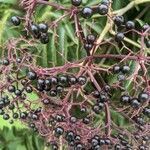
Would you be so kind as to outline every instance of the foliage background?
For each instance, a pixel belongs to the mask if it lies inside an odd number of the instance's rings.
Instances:
[[[80,44],[79,40],[75,37],[75,33],[73,23],[67,17],[60,23],[59,23],[58,27],[53,30],[50,27],[50,40],[49,44],[45,45],[41,45],[40,43],[35,44],[33,51],[38,56],[42,57],[37,57],[38,65],[46,67],[56,66],[64,64],[66,61],[70,61],[77,60],[85,56],[86,56],[85,51],[83,51],[83,45]],[[0,115],[0,150],[43,150],[45,146],[44,145],[44,141],[38,136],[30,131],[23,125],[19,122],[15,121],[14,125],[10,125],[9,122],[4,121]],[[23,32],[21,27],[17,28],[12,26],[9,20],[12,15],[17,15],[21,16],[25,13],[21,7],[20,8],[18,0],[0,0],[0,56],[3,49],[6,41],[11,37],[17,37]],[[125,14],[124,17],[128,20],[132,20],[136,19],[136,20],[140,26],[146,22],[150,24],[150,5],[142,4],[143,5],[136,6]],[[61,11],[53,11],[53,8],[45,6],[39,6],[36,10],[34,21],[37,22],[41,22],[54,21],[65,13]],[[85,34],[87,34],[91,27],[93,32],[99,35],[105,26],[106,22],[106,17],[100,17],[99,15],[95,15],[92,19],[87,20],[81,19],[81,20]],[[126,6],[131,0],[113,0],[113,10],[118,10]],[[83,0],[83,6],[91,6],[99,3],[101,0]],[[114,113],[113,115],[115,116],[117,121],[119,125],[125,125],[125,121],[119,116]],[[70,7],[70,0],[56,0],[57,2]],[[101,51],[108,53],[111,51],[111,47],[106,47],[101,47]],[[58,36],[58,40],[56,43],[55,40],[56,32]],[[29,99],[33,99],[37,95],[32,95]],[[104,38],[109,38],[109,34]],[[116,50],[120,50],[119,49],[116,45]],[[108,68],[111,62],[108,62]],[[114,79],[111,78],[110,82]],[[138,41],[136,37],[134,38]],[[133,46],[133,51],[135,48]]]

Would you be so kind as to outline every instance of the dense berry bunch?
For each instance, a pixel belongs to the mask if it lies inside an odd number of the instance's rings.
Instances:
[[[6,49],[1,59],[0,70],[1,74],[0,89],[0,113],[4,120],[8,120],[12,125],[16,118],[20,120],[30,128],[45,138],[47,145],[56,150],[63,146],[67,146],[67,150],[101,150],[99,149],[129,150],[133,149],[148,150],[148,145],[150,140],[149,133],[150,126],[148,122],[150,117],[150,96],[149,77],[147,71],[148,65],[150,61],[147,50],[149,47],[149,35],[150,27],[147,23],[139,30],[136,26],[136,21],[126,20],[124,17],[112,12],[112,0],[103,0],[95,6],[87,6],[83,7],[82,0],[71,0],[68,8],[62,6],[56,3],[45,1],[23,0],[21,4],[26,9],[26,16],[22,18],[21,17],[13,16],[10,21],[15,26],[23,25],[28,36],[22,35],[17,39],[10,39]],[[62,16],[53,22],[54,26],[54,30],[62,19],[70,14],[69,18],[75,23],[76,33],[82,48],[86,53],[82,59],[70,62],[67,60],[62,66],[46,67],[39,66],[34,51],[35,45],[32,43],[38,43],[38,40],[50,49],[50,36],[52,33],[50,26],[50,22],[46,22],[35,23],[33,16],[35,6],[42,4],[49,5],[59,10],[66,11],[67,15]],[[107,18],[108,22],[106,26],[99,37],[91,27],[86,34],[82,26],[83,20],[93,19],[94,15]],[[113,51],[110,55],[102,50],[109,45],[118,47],[117,52]],[[141,46],[133,41],[130,34],[138,34],[138,41],[141,41]],[[138,50],[135,54],[132,48],[132,43]],[[107,31],[112,34],[111,38],[107,40]],[[125,126],[122,126],[119,119],[122,119]],[[24,48],[21,44],[30,46]],[[112,59],[110,65],[106,62]],[[56,38],[52,41],[59,43]],[[132,128],[127,128],[129,126]]]

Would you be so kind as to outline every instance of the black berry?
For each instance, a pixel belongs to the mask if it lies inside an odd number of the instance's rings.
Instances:
[[[130,30],[135,28],[135,23],[132,21],[127,21],[125,26],[127,27],[125,28]]]
[[[101,15],[106,15],[108,12],[108,6],[103,4],[102,4],[98,6],[98,13]]]
[[[71,0],[72,4],[72,5],[76,6],[80,6],[82,2],[82,0]]]
[[[90,7],[86,7],[82,9],[82,14],[83,18],[85,18],[86,19],[91,17],[93,13],[93,11]]]
[[[123,41],[124,37],[124,34],[121,32],[117,33],[115,36],[115,40],[116,42],[120,42]]]
[[[16,26],[20,25],[21,22],[19,17],[15,16],[12,16],[11,19],[12,24]]]
[[[40,31],[40,32],[45,33],[48,31],[48,25],[44,23],[40,23],[38,26],[38,27]]]

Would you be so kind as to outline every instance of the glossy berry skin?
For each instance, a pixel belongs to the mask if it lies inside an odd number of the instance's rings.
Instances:
[[[82,76],[78,77],[78,84],[83,85],[85,84],[87,80],[86,77]]]
[[[42,33],[44,34],[41,34],[40,38],[40,42],[43,44],[45,44],[49,43],[49,37],[47,33]]]
[[[22,92],[21,90],[17,89],[16,88],[15,95],[17,96],[21,96]]]
[[[57,96],[57,91],[55,90],[51,90],[50,92],[50,96],[53,97]]]
[[[45,33],[47,33],[48,29],[48,25],[44,23],[40,23],[38,26],[40,32]]]
[[[89,36],[88,34],[86,39],[88,43],[89,44],[94,44],[94,43],[96,39],[95,35],[91,34],[89,34]]]
[[[132,21],[127,21],[125,25],[126,27],[126,29],[130,30],[135,28],[135,23]]]
[[[122,103],[126,103],[124,104],[130,103],[130,96],[126,95],[122,95],[120,99]]]
[[[116,42],[120,42],[123,41],[124,37],[124,34],[121,32],[117,33],[115,36],[115,40]]]
[[[93,91],[92,94],[94,98],[99,98],[100,94],[100,92],[96,90],[97,91]]]
[[[51,84],[56,85],[58,84],[58,79],[55,77],[53,77],[49,80],[51,80]]]
[[[21,22],[19,17],[15,16],[12,16],[11,19],[12,24],[15,26],[19,26]]]
[[[2,63],[4,66],[8,66],[10,63],[10,62],[7,58],[3,60]]]
[[[72,76],[68,78],[69,84],[72,85],[73,85],[77,83],[77,81],[76,77]]]
[[[117,74],[118,73],[119,73],[121,69],[119,65],[115,65],[113,68],[113,73]]]
[[[123,65],[121,69],[122,73],[125,73],[123,74],[128,73],[129,73],[130,69],[130,67],[126,65],[124,65],[124,67]]]
[[[46,98],[45,99],[44,98],[42,102],[44,102],[42,103],[46,105],[50,104],[50,100]]]
[[[149,97],[149,94],[145,92],[143,92],[139,94],[138,98],[141,103],[143,103],[147,101],[148,101]]]
[[[89,117],[85,117],[84,119],[83,117],[83,123],[85,124],[89,124],[90,122],[90,118]]]
[[[114,22],[117,26],[121,26],[124,22],[124,17],[122,16],[115,16],[113,20],[114,20]]]
[[[27,93],[32,93],[33,90],[31,86],[27,86],[25,89]]]
[[[150,108],[147,107],[143,109],[143,114],[147,116],[148,117],[150,117]]]
[[[34,24],[32,24],[30,28],[32,29],[30,29],[32,33],[35,38],[39,38],[40,34],[38,25]]]
[[[9,114],[3,114],[3,118],[4,120],[8,120],[10,118]]]
[[[98,13],[101,15],[106,15],[108,12],[108,6],[103,4],[102,4],[98,6]]]
[[[88,51],[90,51],[93,47],[93,45],[91,44],[85,43],[84,45],[84,49]]]
[[[15,92],[16,89],[15,86],[11,85],[8,87],[8,91],[11,93]]]
[[[55,130],[55,134],[58,136],[62,135],[64,133],[64,129],[61,127],[57,127]]]
[[[130,103],[131,103],[131,106],[136,109],[138,109],[140,106],[140,104],[138,100],[139,99],[133,98]]]
[[[82,0],[71,0],[72,4],[72,5],[76,6],[80,6],[82,2]]]
[[[68,81],[68,77],[64,75],[65,76],[61,76],[58,78],[59,82],[59,83],[64,84],[66,84]]]
[[[28,72],[27,76],[29,80],[35,80],[37,78],[37,74],[33,71],[29,71],[31,72]]]
[[[81,14],[82,12],[82,17],[86,19],[91,17],[93,13],[93,10],[89,7],[85,7],[84,9],[83,7]]]
[[[63,93],[64,89],[63,86],[59,85],[56,87],[57,94],[58,93]]]
[[[99,106],[100,105],[94,105],[93,108],[92,108],[95,113],[98,114],[102,111],[101,110]]]
[[[110,1],[111,0],[102,0],[101,3],[101,4],[108,5],[109,5]]]
[[[120,145],[118,144],[116,144],[114,150],[121,150],[122,149]]]

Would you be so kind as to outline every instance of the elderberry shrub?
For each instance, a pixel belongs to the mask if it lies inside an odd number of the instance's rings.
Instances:
[[[24,28],[29,36],[26,38],[22,35],[16,39],[10,39],[7,46],[4,46],[4,50],[1,54],[0,67],[0,93],[0,116],[11,124],[13,124],[15,120],[19,120],[26,125],[32,130],[42,135],[50,148],[55,150],[65,147],[70,150],[88,150],[113,149],[115,150],[146,149],[150,139],[148,135],[150,111],[149,105],[150,101],[149,94],[149,77],[148,73],[150,59],[148,55],[149,41],[149,25],[145,23],[139,31],[137,25],[140,20],[128,20],[128,16],[118,10],[113,11],[114,3],[109,0],[103,0],[99,3],[91,2],[90,5],[81,0],[70,0],[70,5],[62,2],[57,3],[53,2],[39,1],[36,3],[30,1],[22,1],[21,5],[26,9],[24,17],[16,16],[11,16],[10,23],[17,27],[21,24],[20,28]],[[50,10],[60,14],[52,17],[50,11],[47,18],[43,13],[44,19],[37,19],[33,15],[39,9],[34,9],[43,4],[52,6]],[[105,22],[106,26],[103,26],[103,19]],[[77,55],[76,59],[71,55]],[[67,20],[62,23],[63,18]],[[73,35],[77,35],[75,40]],[[122,123],[126,123],[125,127]],[[74,28],[69,28],[68,25]],[[129,125],[131,129],[127,128]],[[39,63],[43,60],[42,64]],[[120,10],[126,10],[125,8]]]

